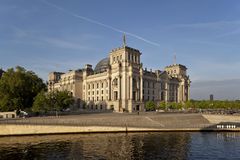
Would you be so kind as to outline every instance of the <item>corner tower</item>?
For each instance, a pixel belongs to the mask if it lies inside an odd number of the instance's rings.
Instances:
[[[187,74],[187,67],[183,65],[179,64],[175,64],[165,67],[165,70],[168,74],[170,76],[178,79],[179,83],[178,90],[178,98],[177,102],[185,102],[189,100],[190,100],[190,84],[191,82],[188,75]]]
[[[140,101],[141,84],[140,79],[141,75],[140,77],[141,62],[140,60],[141,54],[139,50],[132,48],[127,46],[126,41],[126,37],[124,34],[123,39],[123,43],[122,47],[116,48],[112,50],[111,51],[109,57],[110,61],[111,73],[111,86],[112,98],[111,98],[113,103],[114,109],[120,111],[118,112],[126,111],[131,112],[135,110],[141,110],[142,107]],[[137,102],[139,103],[134,103]]]

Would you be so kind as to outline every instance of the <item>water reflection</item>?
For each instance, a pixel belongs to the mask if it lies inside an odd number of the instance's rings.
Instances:
[[[214,159],[214,154],[223,152],[221,150],[227,150],[227,147],[216,147],[217,145],[228,146],[232,143],[237,151],[240,147],[240,143],[235,141],[233,142],[228,141],[234,137],[240,138],[238,132],[232,135],[229,133],[179,133],[175,132],[173,133],[152,133],[130,134],[99,134],[77,135],[61,135],[21,137],[10,137],[0,138],[0,159],[44,159],[119,159],[173,159],[177,160],[188,159],[198,159],[212,157],[211,159]],[[239,156],[233,149],[231,158],[235,158]],[[207,154],[203,152],[212,150],[213,154],[209,153]]]

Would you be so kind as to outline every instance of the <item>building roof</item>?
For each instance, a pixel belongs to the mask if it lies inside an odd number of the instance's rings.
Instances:
[[[94,70],[95,73],[101,73],[107,71],[108,67],[110,64],[110,59],[109,58],[105,58],[101,60],[100,60],[97,64]]]
[[[178,66],[182,68],[187,69],[187,67],[181,64],[173,64],[169,66],[164,67],[167,68],[172,68],[170,67]]]

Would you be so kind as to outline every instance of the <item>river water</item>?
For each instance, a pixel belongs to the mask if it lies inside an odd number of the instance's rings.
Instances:
[[[130,159],[156,159],[179,160],[185,160],[197,159],[201,160],[226,159],[240,159],[240,133],[234,132],[224,132],[220,133],[212,132],[168,132],[164,133],[145,133],[119,134],[96,134],[74,135],[62,135],[40,136],[9,137],[4,137],[0,138],[0,159],[12,160],[18,160],[23,159],[27,160],[36,159],[47,159],[51,160],[60,159],[93,159],[100,160],[109,159],[116,160],[121,159],[125,160]]]

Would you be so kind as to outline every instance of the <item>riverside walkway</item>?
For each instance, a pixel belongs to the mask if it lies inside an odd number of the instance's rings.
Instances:
[[[97,113],[89,114],[71,115],[55,117],[56,116],[42,117],[38,117],[24,118],[14,119],[0,120],[0,124],[23,124],[44,125],[56,125],[79,126],[108,126],[119,127],[126,126],[130,127],[153,128],[189,128],[202,127],[211,125],[209,121],[200,114],[179,114],[175,113],[169,114],[156,113],[152,112],[153,113],[142,113],[138,114],[112,113]]]
[[[0,136],[15,135],[49,134],[81,133],[125,132],[134,132],[157,131],[240,131],[240,120],[236,119],[232,116],[230,120],[235,119],[235,121],[227,121],[230,119],[228,117],[222,118],[225,120],[221,122],[221,115],[213,117],[209,115],[207,116],[200,114],[167,113],[146,112],[138,114],[112,113],[95,113],[87,114],[71,115],[56,117],[52,116],[46,117],[34,117],[22,119],[0,119]]]

